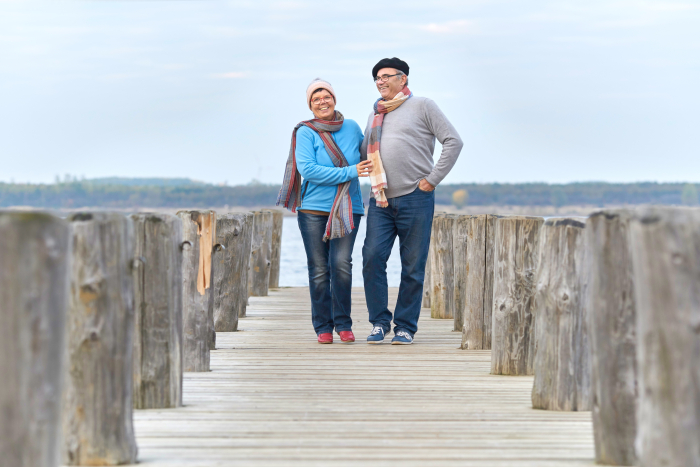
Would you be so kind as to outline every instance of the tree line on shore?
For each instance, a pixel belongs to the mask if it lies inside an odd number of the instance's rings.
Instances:
[[[236,186],[214,185],[179,179],[176,183],[171,179],[114,179],[72,180],[49,184],[34,184],[0,183],[0,207],[23,206],[42,208],[63,209],[86,207],[123,208],[146,207],[179,208],[185,206],[270,206],[275,204],[280,186],[256,182]],[[566,184],[528,183],[502,184],[496,183],[442,184],[436,188],[436,203],[444,205],[545,206],[584,205],[600,206],[646,204],[695,205],[700,204],[698,184],[686,183],[662,183],[650,182],[628,183],[579,182]],[[365,201],[369,196],[370,185],[363,185],[362,189]]]

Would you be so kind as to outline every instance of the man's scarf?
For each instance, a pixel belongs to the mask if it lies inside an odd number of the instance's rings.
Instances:
[[[372,123],[368,142],[367,153],[368,160],[372,161],[373,168],[370,174],[371,187],[377,207],[388,207],[388,201],[384,192],[387,187],[387,181],[380,155],[380,146],[382,127],[384,115],[396,109],[408,99],[413,96],[408,87],[404,87],[393,99],[386,101],[379,98],[374,105],[374,110],[375,114]]]
[[[289,155],[286,165],[283,183],[278,196],[276,204],[283,203],[284,207],[294,212],[301,204],[301,175],[297,169],[295,153],[297,131],[301,126],[306,126],[317,132],[322,140],[329,155],[335,167],[348,167],[349,165],[345,157],[330,133],[340,130],[343,124],[344,118],[340,112],[336,111],[334,121],[315,119],[303,121],[296,125],[293,131]],[[336,195],[330,213],[323,239],[324,242],[329,239],[339,238],[351,233],[354,228],[351,197],[349,193],[350,181],[338,184]]]

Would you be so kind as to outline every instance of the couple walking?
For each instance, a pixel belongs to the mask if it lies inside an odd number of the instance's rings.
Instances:
[[[283,184],[276,202],[295,212],[298,208],[298,222],[307,255],[313,324],[319,343],[333,343],[333,329],[343,342],[354,342],[351,314],[352,252],[361,217],[365,214],[358,177],[370,177],[371,190],[363,255],[364,288],[372,330],[367,343],[382,343],[386,334],[391,330],[392,313],[388,308],[388,290],[386,267],[395,239],[399,237],[402,269],[399,293],[393,316],[394,326],[393,344],[411,344],[415,335],[421,307],[425,267],[429,246],[434,208],[434,190],[455,164],[463,144],[455,129],[432,100],[414,96],[408,88],[409,65],[395,57],[380,60],[372,69],[372,77],[381,96],[374,104],[364,134],[356,122],[345,118],[336,108],[336,94],[329,82],[315,79],[306,90],[307,103],[315,118],[300,122],[294,129]],[[432,163],[436,138],[442,145],[442,153],[436,165]]]

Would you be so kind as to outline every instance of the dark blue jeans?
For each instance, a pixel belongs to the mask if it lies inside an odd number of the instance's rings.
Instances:
[[[354,229],[350,235],[324,242],[323,238],[328,220],[328,216],[299,212],[297,219],[306,251],[309,276],[309,286],[312,309],[312,323],[317,334],[351,330],[352,325],[351,312],[352,264],[352,252],[361,218],[358,214],[353,214]]]
[[[381,326],[387,334],[391,328],[392,314],[388,308],[388,291],[386,267],[395,239],[399,236],[402,269],[399,293],[393,317],[395,326],[394,332],[402,330],[414,335],[417,331],[417,325],[421,309],[423,285],[434,211],[434,191],[424,192],[417,188],[413,193],[387,200],[390,206],[380,209],[371,198],[367,219],[367,231],[363,251],[363,269],[364,287],[370,322],[374,326]]]

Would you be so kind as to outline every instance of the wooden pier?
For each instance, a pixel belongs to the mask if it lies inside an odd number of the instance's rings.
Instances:
[[[311,325],[309,296],[306,288],[271,289],[268,297],[251,297],[246,317],[240,320],[238,333],[217,332],[216,349],[211,352],[211,372],[184,373],[183,408],[134,411],[134,420],[141,467],[296,466],[364,466],[557,467],[594,465],[594,445],[591,413],[532,410],[533,376],[491,376],[490,350],[459,351],[462,335],[453,331],[453,319],[430,319],[430,309],[424,309],[413,346],[368,345],[364,341],[370,330],[362,289],[353,289],[354,344],[342,344],[318,345]],[[398,289],[390,289],[390,309],[394,303]]]

